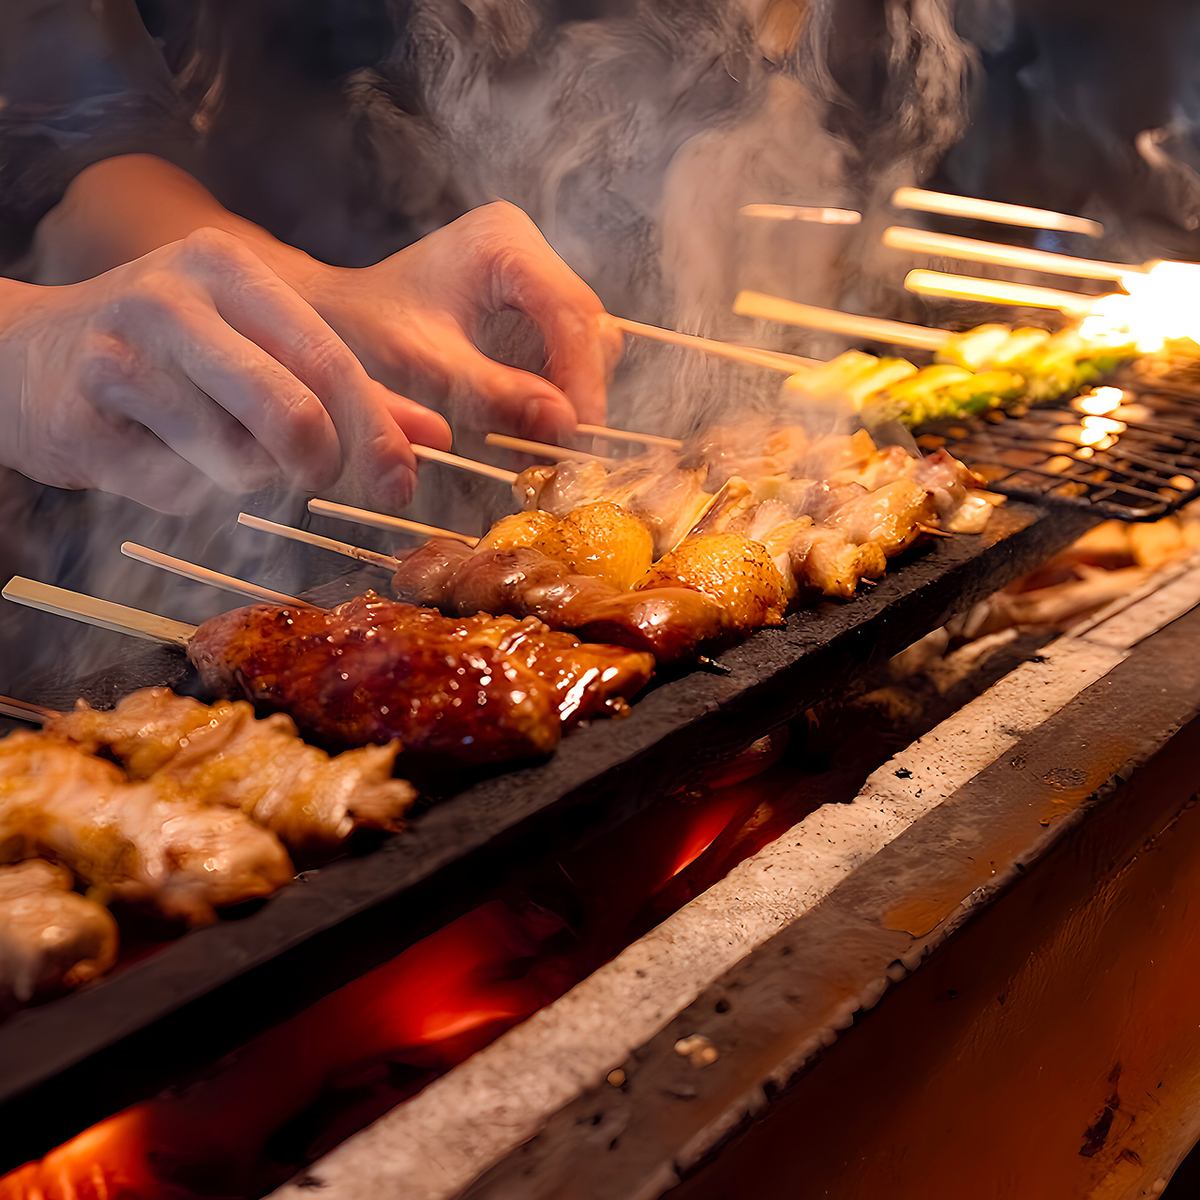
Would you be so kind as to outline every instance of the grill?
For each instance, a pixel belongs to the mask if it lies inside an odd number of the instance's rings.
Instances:
[[[1200,384],[1186,369],[1168,362],[1160,363],[1152,380],[1130,370],[1112,379],[1114,417],[1088,411],[1088,399],[1103,399],[1106,389],[1070,400],[1009,411],[996,410],[975,421],[942,422],[922,429],[917,442],[926,451],[945,446],[985,477],[996,491],[1021,499],[1076,508],[1126,522],[1153,521],[1176,511],[1200,494]]]
[[[0,1170],[40,1153],[96,1119],[175,1080],[180,1072],[221,1055],[240,1040],[396,954],[405,946],[466,909],[498,876],[615,828],[660,797],[665,787],[714,762],[794,717],[1075,539],[1092,518],[1013,504],[999,510],[985,535],[939,540],[897,567],[873,591],[846,605],[827,604],[794,614],[783,629],[762,631],[721,656],[716,668],[665,679],[636,703],[630,717],[577,730],[547,764],[480,780],[421,814],[406,833],[314,873],[252,913],[194,932],[119,970],[97,986],[15,1016],[0,1027],[0,1119],[13,1134],[1,1141]],[[100,704],[148,682],[188,684],[181,656],[159,648],[128,660],[115,672],[82,680],[57,677],[32,698],[59,705],[79,695]],[[318,603],[341,599],[348,585],[367,586],[354,574],[311,595]]]

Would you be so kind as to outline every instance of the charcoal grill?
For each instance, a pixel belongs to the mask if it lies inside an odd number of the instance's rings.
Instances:
[[[573,733],[549,763],[478,781],[420,816],[411,829],[359,857],[347,858],[314,873],[249,915],[189,934],[84,991],[19,1014],[0,1027],[0,1120],[10,1135],[0,1140],[0,1170],[15,1166],[122,1106],[159,1089],[327,991],[395,955],[409,943],[463,912],[499,875],[618,825],[654,800],[687,769],[698,771],[777,727],[1073,541],[1096,519],[1089,514],[1050,513],[1017,502],[999,510],[985,535],[939,540],[899,565],[875,589],[844,605],[828,603],[792,615],[784,629],[761,631],[720,657],[720,671],[697,671],[661,681],[624,721],[601,722]],[[117,670],[87,679],[54,678],[29,698],[59,707],[80,695],[101,704],[146,683],[189,684],[182,656],[160,648],[127,658]],[[310,597],[325,604],[378,581],[354,572]]]
[[[1011,411],[995,410],[975,420],[938,422],[922,430],[917,442],[926,451],[945,446],[980,473],[997,492],[1025,500],[1058,505],[1129,522],[1153,521],[1172,513],[1200,495],[1200,382],[1193,369],[1161,359],[1148,381],[1142,372],[1126,370],[1107,382],[1126,393],[1122,404],[1138,411],[1138,417],[1116,418],[1126,428],[1096,445],[1083,445],[1074,434],[1084,416],[1074,399]]]

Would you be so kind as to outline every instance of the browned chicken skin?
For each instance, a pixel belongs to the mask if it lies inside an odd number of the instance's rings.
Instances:
[[[72,891],[69,871],[34,858],[13,866],[0,867],[0,1012],[77,987],[106,972],[115,962],[118,945],[117,925],[109,912],[101,905]]]
[[[763,626],[782,624],[788,604],[788,595],[785,581],[763,545],[741,534],[725,532],[690,537],[656,563],[638,584],[639,590],[671,585],[695,590],[719,604],[734,628],[748,632]]]
[[[337,850],[357,828],[397,829],[416,796],[411,784],[391,777],[399,745],[368,746],[332,756],[302,741],[291,718],[278,713],[259,720],[245,700],[207,705],[162,687],[133,692],[110,711],[95,710],[81,700],[73,711],[54,718],[46,729],[94,752],[102,749],[116,757],[134,778],[168,777],[195,799],[240,810],[279,837],[294,852],[323,855]]]
[[[130,783],[116,765],[91,756],[70,743],[45,734],[20,732],[0,740],[0,860],[11,862],[34,857],[47,857],[65,865],[97,895],[153,908],[163,915],[196,924],[212,920],[216,909],[271,894],[290,879],[294,871],[280,841],[240,812],[206,805],[183,794],[167,779]]]
[[[331,610],[261,605],[236,610],[205,623],[191,641],[189,656],[210,688],[241,694],[285,711],[303,728],[343,745],[386,743],[398,738],[409,756],[471,766],[541,757],[553,751],[561,737],[564,712],[572,719],[606,710],[617,696],[633,695],[649,679],[649,661],[633,654],[616,660],[605,650],[575,645],[569,652],[562,641],[546,649],[547,677],[530,664],[538,629],[523,630],[519,646],[510,651],[503,638],[513,632],[512,624],[470,626],[369,593]],[[561,687],[569,670],[576,672],[572,686]]]
[[[434,539],[406,556],[392,581],[400,598],[421,604],[436,605],[452,613],[492,612],[535,617],[555,628],[572,630],[580,636],[649,652],[661,663],[673,663],[696,655],[702,647],[714,646],[729,636],[730,623],[719,605],[697,592],[677,586],[629,593],[602,579],[574,574],[563,564],[536,550],[477,551],[445,539]]]

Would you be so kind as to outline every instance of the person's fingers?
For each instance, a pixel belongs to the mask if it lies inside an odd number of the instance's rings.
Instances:
[[[439,398],[448,405],[456,422],[460,419],[475,429],[495,429],[527,436],[561,436],[575,429],[576,413],[569,400],[553,383],[538,375],[499,363],[482,353],[459,324],[452,317],[423,314],[391,330],[377,347],[378,367],[388,379],[405,378],[407,385]]]
[[[281,470],[273,458],[230,413],[245,407],[227,384],[212,388],[217,402],[183,373],[178,363],[148,364],[114,338],[89,356],[79,379],[84,396],[100,413],[130,420],[145,428],[226,491],[243,494],[259,490],[277,479]],[[205,363],[215,351],[214,339],[197,336],[196,347],[208,347]]]
[[[580,421],[603,423],[606,412],[606,388],[608,375],[620,352],[622,337],[610,321],[598,297],[559,257],[527,216],[511,205],[500,204],[482,210],[483,230],[476,249],[482,255],[494,306],[514,308],[524,314],[540,331],[547,351],[546,374],[570,400]]]
[[[343,474],[356,489],[372,489],[381,503],[407,503],[415,483],[416,461],[408,442],[383,399],[383,387],[370,379],[349,348],[305,301],[240,242],[219,235],[201,242],[191,253],[208,277],[217,311],[231,326],[282,364],[317,396],[335,425],[342,450]]]
[[[450,426],[442,415],[406,397],[381,385],[384,404],[410,443],[444,450],[451,449],[453,438]]]
[[[461,405],[462,416],[471,426],[553,441],[569,435],[576,428],[577,411],[564,394],[539,376],[495,362],[481,353],[464,338],[464,345],[456,360],[456,384],[451,393],[451,402],[455,403],[464,392],[475,402]]]
[[[92,483],[98,490],[126,497],[145,507],[170,515],[187,516],[199,511],[212,497],[216,485],[205,474],[182,458],[147,430],[130,422],[98,437],[88,449],[92,457],[90,474]]]

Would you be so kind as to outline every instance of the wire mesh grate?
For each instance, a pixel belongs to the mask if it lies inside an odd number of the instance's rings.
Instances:
[[[970,421],[947,421],[925,427],[917,434],[918,444],[927,451],[945,446],[982,476],[994,490],[1016,498],[1083,508],[1123,521],[1150,521],[1166,516],[1200,495],[1200,364],[1157,358],[1145,360],[1106,383],[1073,398],[1010,411],[995,410]]]

